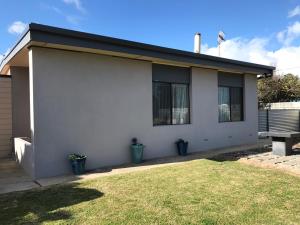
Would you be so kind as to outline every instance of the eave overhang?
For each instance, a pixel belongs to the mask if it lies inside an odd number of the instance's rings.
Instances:
[[[7,66],[12,58],[23,48],[29,48],[34,46],[59,49],[66,50],[108,55],[150,61],[158,63],[163,63],[182,66],[190,66],[242,73],[261,74],[265,74],[272,75],[275,67],[228,59],[185,51],[163,47],[130,41],[93,34],[53,27],[39,24],[31,23],[20,40],[6,57],[2,61],[0,65],[0,72],[2,72]]]

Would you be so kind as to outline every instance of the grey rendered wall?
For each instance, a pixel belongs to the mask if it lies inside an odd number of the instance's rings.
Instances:
[[[31,115],[34,119],[31,124],[35,157],[35,169],[36,177],[46,177],[70,172],[66,154],[78,152],[88,155],[87,165],[88,169],[125,163],[130,161],[129,143],[132,137],[136,137],[146,145],[145,154],[146,159],[176,154],[174,143],[179,137],[190,141],[190,151],[199,151],[233,145],[253,143],[256,141],[257,129],[256,77],[252,75],[245,75],[245,109],[246,113],[244,122],[224,123],[218,123],[217,71],[192,68],[191,101],[191,124],[187,125],[166,126],[152,127],[152,66],[150,62],[89,54],[39,48],[32,48],[30,55],[32,63],[31,74],[31,80],[32,106]]]
[[[26,67],[11,67],[12,85],[12,131],[13,137],[30,137],[30,118],[29,95],[29,69]]]

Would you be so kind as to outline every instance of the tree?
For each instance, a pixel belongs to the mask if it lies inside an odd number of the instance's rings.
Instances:
[[[288,102],[299,101],[300,99],[300,81],[298,76],[291,74],[287,74],[283,76],[275,76],[258,80],[258,101],[260,106],[264,106],[268,103],[281,102]]]

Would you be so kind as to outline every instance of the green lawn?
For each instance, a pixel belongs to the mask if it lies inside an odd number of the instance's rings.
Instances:
[[[256,168],[233,161],[218,162],[211,160],[196,160],[181,164],[91,180],[75,184],[55,186],[45,189],[0,195],[0,224],[73,224],[235,224],[300,224],[300,179],[280,172]]]

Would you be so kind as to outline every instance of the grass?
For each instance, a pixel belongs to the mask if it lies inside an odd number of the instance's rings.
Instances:
[[[300,179],[280,172],[252,167],[233,161],[220,162],[212,160],[196,160],[180,164],[131,173],[100,178],[72,184],[54,186],[44,189],[0,195],[0,224],[205,224],[209,225],[216,224],[300,224]]]

